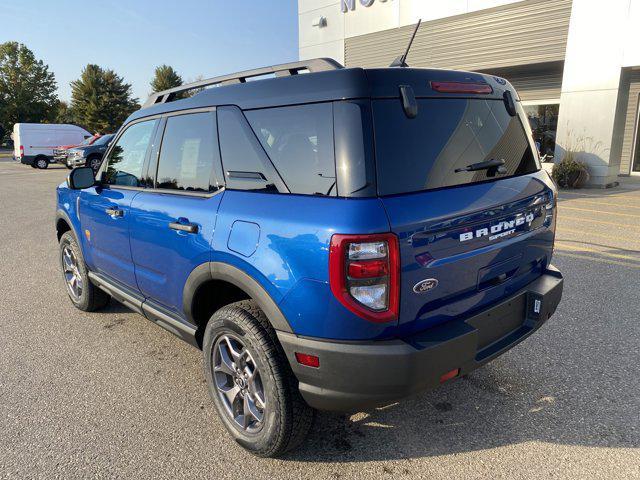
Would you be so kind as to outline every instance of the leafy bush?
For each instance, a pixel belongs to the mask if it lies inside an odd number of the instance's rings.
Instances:
[[[552,176],[556,183],[562,188],[581,188],[585,185],[589,178],[589,174],[585,164],[577,160],[574,152],[568,151],[561,161],[553,166],[552,172]]]

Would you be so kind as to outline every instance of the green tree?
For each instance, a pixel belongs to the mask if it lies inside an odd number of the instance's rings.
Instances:
[[[67,124],[71,124],[76,123],[75,118],[72,111],[67,102],[61,100],[58,104],[57,111],[54,120],[55,123]]]
[[[139,108],[138,100],[132,98],[131,85],[124,82],[123,78],[117,75],[113,70],[103,69],[97,65],[90,64],[85,67],[79,79],[71,82],[72,95],[70,107],[76,122],[93,132],[98,131],[104,133],[114,132],[132,112]]]
[[[42,61],[36,59],[32,51],[24,45],[17,42],[10,41],[0,44],[0,125],[6,130],[11,130],[14,123],[23,122],[32,122],[36,123],[54,120],[57,111],[58,101],[56,93],[57,86],[54,75]]]
[[[155,68],[155,73],[154,77],[150,83],[153,93],[158,92],[179,86],[183,84],[183,78],[170,66],[164,64]]]

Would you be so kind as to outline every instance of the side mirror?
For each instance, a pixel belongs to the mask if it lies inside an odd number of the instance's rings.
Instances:
[[[70,189],[78,190],[88,188],[95,185],[95,177],[93,169],[90,167],[79,167],[72,170],[68,177],[67,182]]]

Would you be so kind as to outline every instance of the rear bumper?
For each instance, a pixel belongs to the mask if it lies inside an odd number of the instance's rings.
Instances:
[[[526,287],[500,303],[469,318],[451,321],[407,338],[382,341],[347,343],[299,337],[293,334],[278,332],[278,336],[298,380],[301,393],[306,402],[313,407],[324,410],[350,411],[378,406],[439,385],[441,376],[455,369],[460,369],[460,375],[465,375],[504,353],[537,330],[554,313],[562,295],[563,277],[557,269],[550,267],[544,274]],[[320,368],[301,366],[295,359],[295,351],[319,356]]]

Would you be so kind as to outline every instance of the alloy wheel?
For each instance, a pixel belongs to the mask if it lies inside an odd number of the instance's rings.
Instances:
[[[69,245],[65,245],[62,251],[62,260],[64,277],[69,292],[71,296],[75,301],[79,301],[84,287],[78,264],[77,258],[73,251]]]
[[[256,433],[262,428],[266,410],[266,402],[261,375],[257,365],[248,349],[239,338],[231,334],[224,334],[217,339],[213,349],[213,378],[219,398],[228,414],[239,429],[249,433]]]
[[[99,159],[92,159],[90,163],[91,168],[96,172],[100,167],[101,164],[101,160]]]

